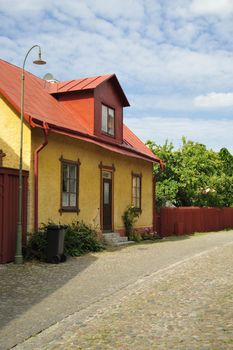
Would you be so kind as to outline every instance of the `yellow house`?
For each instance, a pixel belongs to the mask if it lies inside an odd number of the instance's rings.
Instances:
[[[23,154],[23,169],[29,171],[27,202],[27,233],[36,230],[41,223],[46,223],[50,220],[56,223],[70,223],[75,220],[82,220],[86,223],[95,225],[102,232],[117,232],[124,236],[124,228],[122,217],[124,211],[128,205],[133,204],[140,214],[136,226],[138,230],[155,230],[154,215],[154,203],[153,162],[161,162],[123,123],[123,108],[130,105],[115,75],[107,75],[62,82],[43,80],[25,71],[25,102]],[[20,79],[21,69],[0,59],[0,168],[19,169],[20,112]]]

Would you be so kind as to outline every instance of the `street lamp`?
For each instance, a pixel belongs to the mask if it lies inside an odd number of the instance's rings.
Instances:
[[[32,50],[37,47],[39,51],[38,54],[38,59],[32,62],[35,64],[40,65],[46,64],[46,62],[41,59],[41,49],[39,45],[33,45],[28,51],[24,59],[22,68],[21,83],[21,104],[20,127],[20,144],[19,167],[19,177],[18,200],[18,215],[17,234],[16,247],[15,260],[15,264],[22,264],[23,262],[22,247],[22,192],[23,178],[22,174],[23,154],[23,130],[24,108],[24,84],[25,76],[24,74],[25,64],[28,56],[31,51]]]

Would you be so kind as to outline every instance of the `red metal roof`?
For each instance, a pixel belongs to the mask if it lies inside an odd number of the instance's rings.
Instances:
[[[55,94],[71,92],[76,92],[86,90],[92,90],[96,88],[104,82],[111,79],[115,85],[120,95],[123,102],[123,106],[128,106],[130,105],[123,91],[115,74],[110,74],[108,75],[104,75],[79,79],[60,82],[55,82],[51,84],[47,84],[47,88],[50,94]]]
[[[57,100],[48,93],[46,89],[44,89],[45,81],[25,71],[25,91],[24,108],[26,116],[28,116],[50,124],[79,131],[87,134],[87,131],[77,118],[67,110],[62,107]],[[20,111],[21,87],[21,69],[2,60],[0,60],[0,91],[5,98],[13,105],[16,110]]]
[[[108,79],[113,79],[115,84],[119,84],[115,87],[124,93],[115,75],[108,75],[69,81],[70,82],[49,83],[44,80],[37,77],[25,70],[25,117],[29,122],[32,121],[37,124],[42,123],[47,123],[49,127],[57,132],[63,132],[68,135],[85,139],[86,141],[98,143],[98,145],[115,152],[136,157],[158,162],[160,161],[129,128],[124,125],[123,134],[124,141],[122,145],[118,145],[98,139],[95,135],[91,134],[83,124],[82,120],[77,113],[73,113],[61,105],[57,99],[51,95],[51,91],[61,93],[69,91],[76,91],[82,89],[93,89]],[[20,112],[21,84],[21,68],[20,68],[0,59],[0,92],[17,111]]]
[[[147,155],[151,157],[152,153],[154,155],[150,149],[131,131],[125,124],[123,130],[123,135],[124,141],[132,147],[132,148],[140,150],[142,152]]]

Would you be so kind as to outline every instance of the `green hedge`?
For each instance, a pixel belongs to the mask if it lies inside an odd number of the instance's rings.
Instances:
[[[78,256],[85,253],[90,252],[97,252],[103,250],[104,246],[99,242],[98,243],[97,237],[96,230],[82,222],[75,222],[68,226],[66,231],[65,240],[65,244],[64,251],[66,255],[74,256]]]
[[[85,253],[90,252],[96,252],[101,251],[105,249],[103,245],[97,240],[97,233],[95,229],[81,221],[82,222],[74,222],[68,225],[67,226],[64,243],[64,251],[65,255],[74,256],[79,256]],[[33,259],[35,258],[42,261],[46,261],[46,257],[45,253],[47,245],[47,241],[46,237],[47,227],[50,223],[48,224],[43,224],[37,232],[33,233],[30,237],[27,245],[24,249],[24,255],[26,259]]]

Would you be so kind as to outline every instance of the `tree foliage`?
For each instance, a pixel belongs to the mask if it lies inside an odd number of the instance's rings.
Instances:
[[[156,194],[157,204],[159,207],[168,205],[181,206],[214,206],[218,207],[229,206],[233,206],[233,157],[227,149],[223,148],[218,152],[206,148],[205,145],[192,141],[188,141],[183,136],[181,148],[175,150],[171,142],[166,141],[164,145],[157,145],[152,141],[148,141],[147,144],[154,154],[156,154],[163,162],[165,166],[165,172],[160,172],[156,164],[154,168],[154,172],[157,178],[156,185]]]

